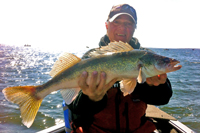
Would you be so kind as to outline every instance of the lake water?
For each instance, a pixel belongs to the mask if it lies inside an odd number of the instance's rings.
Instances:
[[[59,92],[53,92],[44,99],[35,120],[33,124],[30,128],[26,128],[21,121],[19,107],[15,104],[11,103],[7,101],[2,93],[2,89],[3,89],[9,86],[37,85],[42,84],[46,82],[50,79],[49,72],[57,58],[61,53],[61,51],[54,52],[37,49],[34,49],[30,47],[19,47],[0,45],[0,132],[35,132],[52,126],[60,123],[64,121],[63,114],[62,103],[63,99]],[[167,74],[170,80],[173,88],[173,95],[168,105],[159,106],[159,108],[173,116],[193,130],[200,133],[200,65],[200,49],[168,49],[170,50],[162,49],[151,49],[161,55],[177,59],[183,67],[178,71]],[[66,51],[68,52],[72,52],[80,57],[87,49],[76,51]]]

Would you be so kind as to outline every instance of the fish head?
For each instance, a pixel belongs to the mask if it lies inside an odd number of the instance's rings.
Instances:
[[[159,55],[154,59],[156,59],[155,66],[155,68],[159,71],[163,73],[166,73],[176,71],[180,69],[181,69],[182,66],[180,65],[176,65],[181,62],[178,61],[178,60],[170,58],[163,56],[159,56]]]
[[[151,77],[157,75],[165,73],[167,73],[179,70],[182,66],[180,65],[176,65],[181,62],[178,61],[178,60],[163,56],[157,54],[152,52],[147,51],[143,53],[145,54],[140,58],[141,63],[140,64],[142,65],[138,65],[142,67],[142,71],[146,74],[147,77]]]

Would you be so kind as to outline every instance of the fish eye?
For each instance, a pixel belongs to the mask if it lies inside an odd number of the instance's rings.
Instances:
[[[170,59],[166,57],[165,59],[164,57],[164,62],[169,63],[170,61]]]

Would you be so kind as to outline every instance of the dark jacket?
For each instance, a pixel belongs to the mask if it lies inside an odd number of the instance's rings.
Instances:
[[[93,115],[101,111],[106,107],[108,100],[107,95],[105,95],[103,99],[101,101],[95,102],[92,101],[85,95],[80,91],[76,99],[69,105],[69,109],[72,111],[74,122],[76,125],[77,126],[86,126],[90,125],[93,121]],[[158,86],[149,86],[146,82],[142,84],[137,83],[136,87],[134,91],[131,95],[136,96],[138,97],[136,98],[147,104],[158,105],[163,105],[168,103],[172,95],[172,90],[171,85],[169,80],[167,79],[166,83],[165,84],[161,84]],[[129,43],[134,49],[139,49],[140,47],[140,45],[137,39],[133,37]],[[101,40],[99,44],[100,48],[102,46],[106,46],[110,42],[106,34],[105,36],[101,38]],[[89,57],[88,54],[95,49],[91,50],[84,55],[83,58],[87,58]],[[119,89],[121,87],[115,87]]]

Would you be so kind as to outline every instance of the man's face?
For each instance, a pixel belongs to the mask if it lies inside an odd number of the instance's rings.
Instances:
[[[135,24],[131,17],[127,15],[124,14],[119,16],[112,22],[110,22],[106,23],[107,34],[109,38],[110,41],[112,42],[117,41],[121,41],[126,43],[127,42],[128,44],[131,39],[134,33],[135,29]]]

